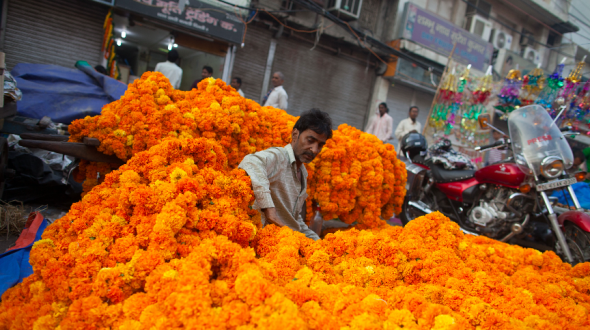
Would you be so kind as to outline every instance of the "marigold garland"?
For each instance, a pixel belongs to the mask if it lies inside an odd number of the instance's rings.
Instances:
[[[395,160],[393,147],[377,143],[374,138],[348,126],[341,126],[322,153],[310,166],[310,192],[322,203],[326,218],[337,216],[348,223],[358,217],[369,230],[351,230],[330,234],[316,242],[295,231],[270,225],[260,229],[260,215],[250,208],[254,199],[246,173],[232,167],[227,147],[214,137],[168,136],[145,151],[134,151],[125,165],[107,175],[107,164],[86,164],[86,178],[97,180],[93,189],[62,218],[50,225],[31,251],[30,260],[35,273],[4,293],[0,307],[0,329],[210,329],[440,329],[582,329],[590,327],[590,262],[572,266],[562,262],[556,254],[513,246],[486,238],[464,235],[458,226],[438,212],[414,220],[404,227],[391,227],[375,219],[404,198],[405,168]],[[104,148],[117,144],[105,143]]]
[[[165,137],[179,138],[204,137],[219,142],[228,156],[229,168],[236,168],[245,155],[274,146],[283,146],[290,142],[292,129],[297,119],[282,110],[269,107],[262,107],[254,101],[243,98],[232,88],[219,79],[206,79],[198,84],[198,88],[188,92],[174,90],[162,73],[148,72],[130,86],[122,98],[105,106],[100,116],[88,117],[75,121],[69,127],[71,142],[80,142],[85,137],[97,138],[102,142],[98,150],[126,161],[135,154],[156,145]],[[404,163],[398,160],[393,145],[384,144],[373,136],[346,125],[341,125],[318,158],[309,164],[308,193],[319,204],[326,219],[339,218],[348,223],[358,222],[363,229],[380,226],[380,217],[387,219],[400,211],[405,193],[406,172]],[[85,193],[103,180],[105,175],[115,168],[110,165],[82,162],[76,177],[83,185]],[[308,202],[308,216],[312,217],[311,198]]]
[[[137,161],[145,165],[136,170],[127,165],[111,174],[64,217],[49,227],[42,240],[36,243],[30,255],[35,273],[3,295],[0,307],[0,329],[178,329],[183,328],[214,329],[481,329],[581,329],[590,327],[590,263],[570,267],[552,252],[544,253],[462,233],[457,225],[438,212],[416,219],[405,227],[385,227],[364,231],[352,230],[328,235],[324,240],[312,241],[300,233],[270,225],[257,232],[249,247],[242,246],[216,231],[219,219],[201,216],[197,223],[193,215],[200,207],[191,207],[197,191],[185,187],[199,176],[197,169],[216,171],[204,164],[194,164],[184,156],[162,161],[168,165],[166,170],[154,167],[154,162]],[[163,207],[159,197],[152,196],[149,203],[132,204],[132,196],[122,198],[132,185],[144,185],[144,195],[154,181],[176,184],[176,192]],[[233,212],[248,212],[246,200],[253,198],[249,194]],[[100,210],[114,199],[123,200],[117,207]],[[96,205],[93,222],[81,215],[91,213],[92,204]],[[236,180],[246,183],[244,173],[235,173]],[[149,213],[158,205],[162,207],[159,214]],[[177,233],[160,239],[163,232]]]

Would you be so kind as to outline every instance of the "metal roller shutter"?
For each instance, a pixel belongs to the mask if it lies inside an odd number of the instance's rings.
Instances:
[[[389,89],[386,103],[391,111],[389,113],[393,120],[393,132],[397,127],[398,123],[402,120],[408,117],[409,106],[414,105],[418,106],[420,111],[418,121],[424,126],[427,120],[428,115],[434,95],[397,83],[393,85]],[[397,139],[393,143],[396,147],[398,144]]]
[[[260,27],[252,25],[248,27],[244,48],[238,48],[232,72],[232,77],[239,77],[243,80],[241,88],[247,98],[260,102],[260,94],[261,94],[265,70],[272,33],[270,30]]]
[[[4,41],[3,50],[6,54],[6,64],[9,71],[18,63],[29,63],[54,64],[72,68],[77,60],[86,60],[92,65],[97,65],[100,61],[103,32],[103,23],[109,8],[90,1],[76,0],[9,0],[7,12],[6,32]]]
[[[273,65],[273,72],[280,71],[285,75],[284,87],[289,97],[289,103],[288,114],[297,115],[312,108],[318,108],[329,113],[333,120],[335,127],[343,123],[362,129],[365,114],[371,95],[371,91],[375,75],[372,67],[367,71],[365,65],[337,56],[318,48],[310,52],[311,45],[301,41],[282,37],[278,42]]]

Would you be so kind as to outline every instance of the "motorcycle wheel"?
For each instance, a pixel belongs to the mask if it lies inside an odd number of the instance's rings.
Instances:
[[[410,199],[407,195],[403,202],[401,214],[399,214],[399,218],[404,226],[410,221],[418,217],[425,215],[425,213],[409,205]],[[428,206],[433,211],[433,203],[429,203],[430,198],[425,198],[428,200],[423,200]],[[417,201],[420,199],[414,198],[411,200]]]
[[[564,234],[568,245],[572,254],[574,261],[572,265],[579,263],[585,262],[590,260],[590,233],[584,231],[576,225],[571,223],[565,224],[565,230]]]

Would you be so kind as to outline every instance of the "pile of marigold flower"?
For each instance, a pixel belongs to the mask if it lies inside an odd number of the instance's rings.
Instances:
[[[235,330],[266,329],[581,329],[590,327],[590,263],[569,266],[551,252],[544,253],[479,237],[464,235],[458,226],[438,212],[416,219],[404,228],[385,226],[369,230],[351,230],[327,235],[324,240],[314,241],[297,232],[272,225],[260,228],[259,216],[251,208],[253,200],[249,179],[241,169],[229,169],[223,149],[217,142],[202,138],[181,140],[171,138],[145,152],[139,152],[74,205],[68,214],[49,226],[31,251],[30,261],[35,273],[3,294],[0,306],[0,329],[121,329],[230,329]]]
[[[164,137],[182,139],[202,137],[219,142],[227,155],[229,168],[236,168],[245,155],[274,146],[284,146],[291,141],[291,133],[297,118],[273,107],[262,107],[255,102],[242,97],[232,88],[219,79],[205,79],[189,92],[174,90],[167,79],[160,73],[149,71],[131,85],[121,99],[105,106],[100,116],[88,117],[75,121],[69,127],[71,142],[80,142],[85,137],[98,138],[101,142],[98,150],[126,161],[138,152],[144,151],[160,143]],[[319,204],[326,219],[339,218],[348,223],[358,222],[363,228],[378,227],[381,223],[380,217],[386,219],[400,211],[405,193],[406,173],[404,163],[398,160],[393,145],[383,143],[374,136],[344,124],[334,131],[334,138],[329,141],[321,154],[309,165],[308,194],[313,197],[308,201],[308,217],[312,216],[311,208],[313,199]],[[84,189],[86,193],[103,180],[105,175],[113,169],[110,164],[94,163],[83,161],[76,176],[77,181],[84,181]]]

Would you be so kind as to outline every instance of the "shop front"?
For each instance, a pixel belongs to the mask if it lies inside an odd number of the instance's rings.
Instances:
[[[176,49],[181,57],[177,63],[183,70],[180,90],[189,90],[194,81],[200,80],[203,67],[208,66],[213,69],[213,77],[229,82],[235,49],[234,45],[241,43],[244,32],[244,23],[238,16],[206,3],[195,0],[191,0],[189,5],[182,1],[153,1],[115,0],[113,18],[117,60],[122,82],[131,82],[145,72],[154,70],[157,63],[166,61],[168,51]]]
[[[423,127],[427,124],[430,110],[438,87],[441,83],[441,76],[433,71],[442,72],[447,65],[449,56],[453,59],[449,71],[459,74],[464,71],[467,66],[471,67],[470,73],[471,77],[482,77],[490,65],[493,53],[493,45],[477,36],[455,25],[449,21],[409,1],[405,6],[396,30],[396,39],[389,44],[393,47],[410,54],[431,66],[432,70],[425,69],[409,61],[399,58],[393,58],[384,76],[390,83],[389,89],[387,93],[387,102],[393,110],[389,112],[394,120],[394,130],[397,123],[408,116],[409,106],[418,106],[420,110],[419,121]]]

